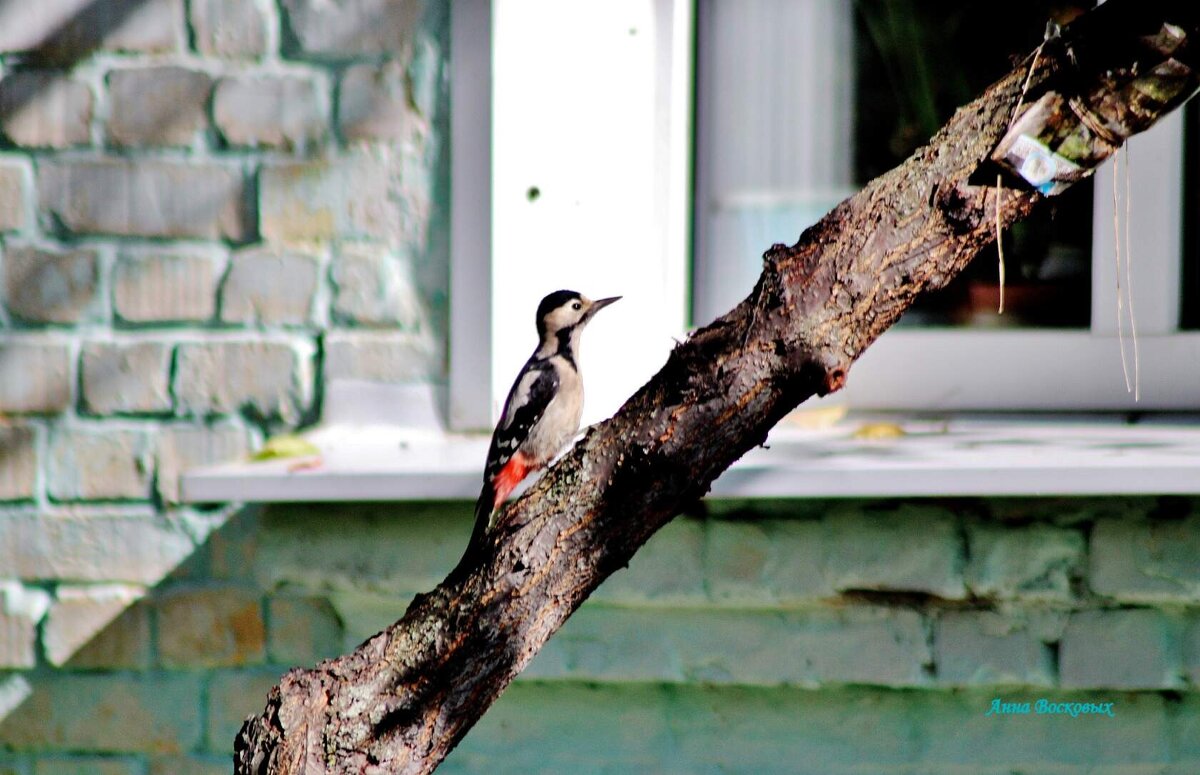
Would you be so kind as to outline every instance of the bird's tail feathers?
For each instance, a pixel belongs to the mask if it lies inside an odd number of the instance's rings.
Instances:
[[[478,561],[494,508],[495,500],[495,493],[490,483],[485,482],[475,506],[474,517],[474,526],[465,552],[450,575],[449,579],[458,579],[467,573]]]

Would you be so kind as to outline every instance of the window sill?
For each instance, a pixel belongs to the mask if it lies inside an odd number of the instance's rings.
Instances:
[[[900,415],[836,415],[836,409],[795,413],[773,430],[766,449],[753,449],[714,483],[711,498],[1200,494],[1200,416],[1164,415],[1133,422],[1122,416],[1086,415],[1003,416],[951,415],[937,420]],[[182,499],[187,502],[260,502],[472,499],[477,495],[488,439],[484,436],[443,433],[437,421],[436,403],[428,387],[357,386],[331,391],[329,422],[305,434],[322,452],[318,466],[313,458],[227,463],[189,471],[181,478]],[[890,438],[865,438],[864,430],[894,431],[899,426],[904,434]],[[394,407],[393,417],[379,417],[380,406]]]

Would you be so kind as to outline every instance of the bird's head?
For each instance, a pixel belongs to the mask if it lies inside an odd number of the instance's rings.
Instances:
[[[582,329],[598,311],[622,298],[618,296],[596,300],[592,300],[575,291],[559,290],[544,297],[538,307],[536,320],[539,336],[543,341]]]

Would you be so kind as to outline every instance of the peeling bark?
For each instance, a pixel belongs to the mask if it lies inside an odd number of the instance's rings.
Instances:
[[[237,773],[427,773],[434,769],[547,640],[595,588],[684,506],[703,496],[714,479],[745,452],[766,440],[767,431],[800,401],[840,389],[857,357],[925,290],[942,287],[995,237],[996,207],[1003,228],[1029,215],[1044,198],[1014,175],[995,187],[998,166],[990,160],[1019,103],[1031,105],[1050,92],[1088,99],[1119,124],[1116,138],[1142,130],[1196,89],[1200,41],[1200,3],[1111,0],[1044,45],[1035,63],[1032,55],[954,116],[926,147],[837,207],[791,246],[775,244],[764,255],[763,273],[749,298],[675,348],[664,367],[608,421],[593,429],[505,514],[479,566],[465,578],[416,598],[401,621],[364,643],[355,652],[307,670],[293,669],[270,694],[263,714],[249,718],[235,741]],[[1122,110],[1132,81],[1150,72],[1167,74],[1178,87],[1175,98],[1138,100],[1137,110]],[[1167,53],[1146,41],[1161,37],[1166,22],[1184,34]]]

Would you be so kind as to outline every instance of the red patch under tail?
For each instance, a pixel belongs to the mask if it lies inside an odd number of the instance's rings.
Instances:
[[[498,508],[500,504],[504,502],[513,489],[532,471],[536,468],[528,456],[521,452],[517,452],[503,467],[497,474],[492,483],[495,495],[492,509]]]

